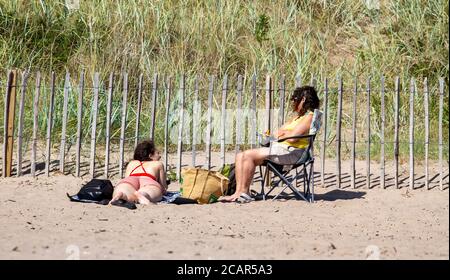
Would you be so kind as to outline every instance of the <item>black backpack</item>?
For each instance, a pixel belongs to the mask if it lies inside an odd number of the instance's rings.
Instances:
[[[106,204],[112,199],[113,191],[113,186],[110,180],[97,179],[93,179],[81,187],[80,191],[75,195],[69,195],[67,192],[67,195],[71,201],[82,202],[91,202],[95,203]]]

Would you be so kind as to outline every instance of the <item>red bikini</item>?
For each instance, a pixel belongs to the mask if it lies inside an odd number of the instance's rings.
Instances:
[[[124,178],[118,182],[118,184],[123,183],[125,183],[130,184],[137,192],[140,188],[140,187],[152,185],[152,186],[156,186],[161,189],[162,193],[165,194],[166,190],[158,181],[155,176],[147,172],[143,166],[143,162],[140,161],[140,164],[133,169],[128,177]],[[133,173],[138,167],[142,167],[143,172],[137,173]]]
[[[145,176],[149,177],[154,180],[157,181],[156,177],[151,174],[146,172],[145,168],[143,167],[143,163],[144,162],[140,161],[140,165],[137,166],[131,171],[129,176],[137,176],[135,177],[141,176]],[[142,168],[144,172],[145,173],[133,173],[137,168],[141,167],[142,167]]]

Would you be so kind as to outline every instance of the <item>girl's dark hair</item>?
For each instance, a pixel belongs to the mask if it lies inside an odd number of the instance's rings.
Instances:
[[[134,155],[133,158],[134,160],[145,161],[150,161],[150,156],[154,154],[156,149],[155,148],[154,142],[152,140],[148,140],[146,141],[140,142],[136,147],[134,151]]]
[[[302,115],[308,111],[314,111],[314,109],[318,109],[320,104],[320,102],[316,91],[314,87],[310,86],[301,86],[303,87],[298,87],[295,89],[291,98],[292,104],[294,111],[295,111],[298,105],[305,96],[305,103],[304,101],[302,112],[300,112],[300,115]]]

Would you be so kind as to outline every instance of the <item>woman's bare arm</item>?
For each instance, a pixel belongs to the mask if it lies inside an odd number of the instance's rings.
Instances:
[[[280,128],[277,132],[276,130],[275,137],[280,138],[285,136],[285,134],[289,131]]]
[[[166,174],[164,166],[165,165],[161,163],[159,170],[159,178],[160,182],[159,182],[164,189],[166,189],[168,188],[167,183]]]
[[[312,114],[305,116],[303,120],[302,120],[295,126],[293,130],[287,131],[289,130],[285,130],[285,133],[283,134],[283,138],[300,135],[305,135],[309,132],[313,116],[311,115]],[[287,142],[291,143],[295,143],[299,139],[288,139]]]
[[[285,130],[285,127],[293,121],[296,117],[294,117],[292,118],[283,124],[274,134],[275,137],[280,138],[285,136],[288,131],[289,130]]]

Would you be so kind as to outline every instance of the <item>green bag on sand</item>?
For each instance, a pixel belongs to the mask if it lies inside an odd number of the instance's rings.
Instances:
[[[204,204],[213,203],[217,201],[219,197],[226,194],[228,189],[228,185],[229,179],[225,176],[220,173],[220,172],[197,168],[186,168],[181,170],[181,190],[180,188],[181,197],[189,199],[194,199],[200,204]]]
[[[235,165],[234,163],[232,164],[226,164],[220,169],[220,173],[229,179],[228,186],[226,193],[223,195],[231,195],[235,193],[236,189],[236,184],[235,169]]]

